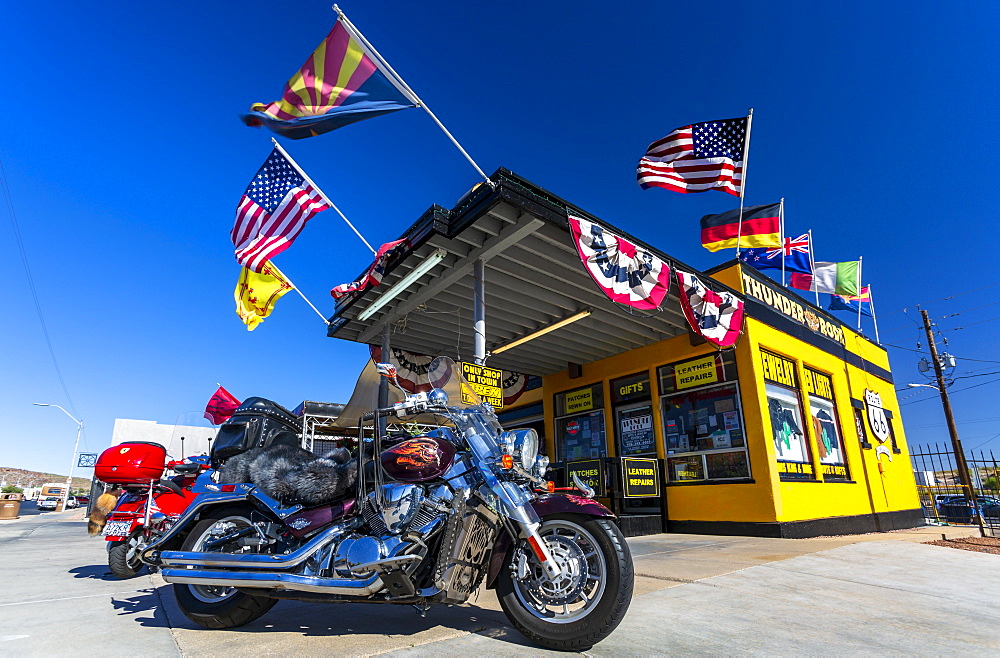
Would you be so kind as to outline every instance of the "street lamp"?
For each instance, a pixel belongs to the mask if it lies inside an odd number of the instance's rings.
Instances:
[[[77,419],[62,407],[56,404],[40,403],[32,403],[37,406],[55,407],[61,410],[75,422],[77,423],[77,429],[76,442],[74,448],[69,474],[66,484],[66,490],[63,502],[63,510],[67,509],[69,495],[72,484],[72,479],[73,469],[75,465],[83,422]]]
[[[940,389],[936,386],[928,384],[912,383],[907,384],[908,387],[928,387],[940,391]]]

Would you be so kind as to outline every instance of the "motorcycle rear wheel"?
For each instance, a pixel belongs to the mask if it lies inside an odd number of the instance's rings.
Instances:
[[[131,534],[124,540],[116,542],[110,547],[108,561],[110,569],[113,575],[121,579],[127,579],[135,577],[142,569],[144,565],[138,557],[138,549],[141,530]]]
[[[515,627],[529,639],[549,649],[565,651],[585,651],[609,635],[620,623],[631,602],[634,582],[634,571],[630,552],[623,536],[612,521],[576,515],[553,515],[544,519],[540,532],[554,558],[563,566],[566,575],[556,580],[550,580],[526,542],[522,541],[509,551],[498,577],[497,592],[502,609]]]
[[[173,589],[178,606],[186,617],[203,627],[211,629],[223,629],[241,626],[251,622],[262,616],[276,604],[277,600],[243,593],[232,587],[203,585],[174,584]],[[183,551],[205,551],[233,553],[242,551],[236,542],[230,541],[206,550],[205,544],[214,537],[219,537],[236,529],[245,528],[251,525],[249,509],[241,507],[227,507],[214,512],[199,522],[189,534],[182,547]]]

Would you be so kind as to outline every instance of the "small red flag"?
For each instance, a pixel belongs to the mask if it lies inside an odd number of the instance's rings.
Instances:
[[[223,423],[229,419],[240,405],[241,402],[220,385],[208,403],[205,410],[204,416],[214,424],[219,424]]]

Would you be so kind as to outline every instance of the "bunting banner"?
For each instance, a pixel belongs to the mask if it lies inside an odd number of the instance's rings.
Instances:
[[[386,270],[387,264],[394,255],[403,248],[409,245],[409,241],[404,239],[381,245],[372,264],[364,275],[359,279],[353,282],[336,286],[329,292],[334,299],[339,299],[351,293],[365,290],[370,287],[379,286]]]
[[[657,308],[669,291],[670,281],[670,268],[668,264],[647,250],[637,246],[595,223],[569,214],[568,219],[575,246],[586,270],[608,298],[615,302],[638,309],[649,310]]]
[[[676,270],[680,293],[679,297],[684,314],[693,331],[702,336],[709,342],[721,348],[734,346],[742,333],[744,308],[744,302],[737,296],[729,292],[717,293],[707,288],[699,278],[692,274],[680,270]]]
[[[443,385],[451,376],[451,370],[439,371],[434,369],[436,357],[418,354],[392,347],[388,361],[397,369],[397,380],[402,388],[410,393],[424,392]],[[503,395],[505,407],[517,401],[528,388],[528,376],[522,373],[502,370]],[[369,345],[372,361],[378,363],[383,362],[381,345]]]

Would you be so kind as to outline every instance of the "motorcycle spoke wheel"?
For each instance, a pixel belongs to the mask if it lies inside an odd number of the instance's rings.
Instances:
[[[554,579],[550,578],[531,550],[522,546],[518,550],[512,563],[515,592],[526,610],[550,623],[569,623],[585,618],[602,598],[606,584],[607,563],[593,536],[579,525],[568,521],[557,521],[545,525],[540,533],[554,559],[564,574]]]

